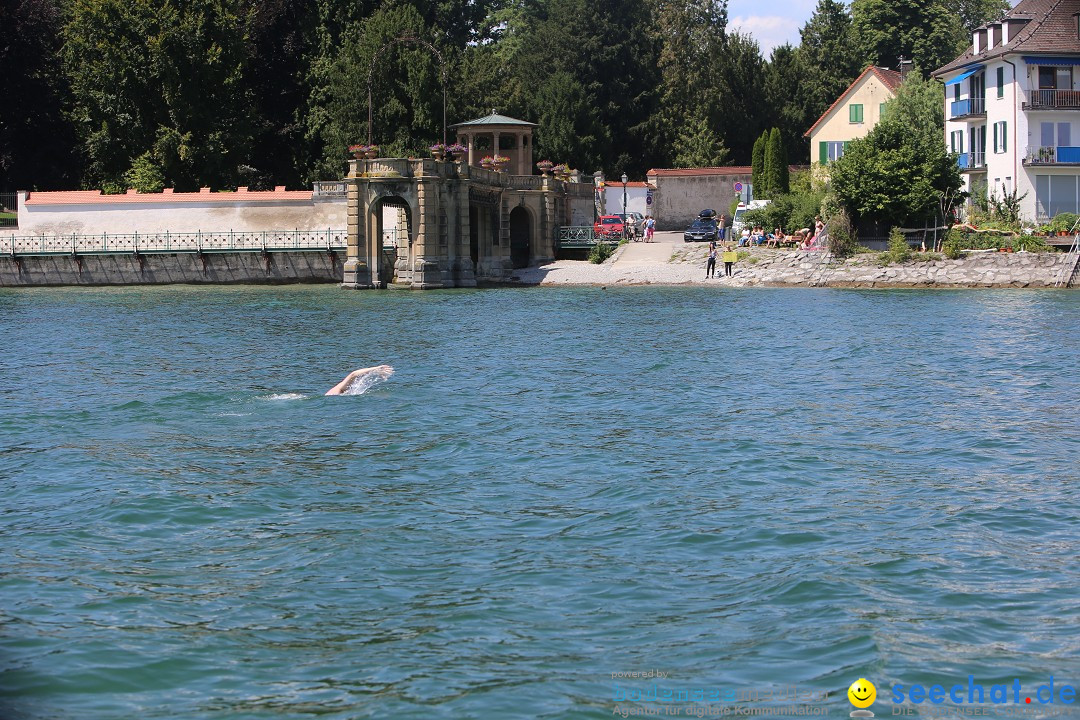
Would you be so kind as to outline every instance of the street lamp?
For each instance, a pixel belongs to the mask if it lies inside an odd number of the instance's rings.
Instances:
[[[621,176],[623,187],[623,235],[625,240],[627,232],[626,223],[627,225],[627,184],[628,176],[624,171]]]

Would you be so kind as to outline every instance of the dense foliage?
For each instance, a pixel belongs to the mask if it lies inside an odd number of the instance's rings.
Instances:
[[[368,77],[372,78],[374,141],[391,153],[416,153],[441,138],[443,81],[446,77],[449,124],[497,111],[539,123],[537,153],[585,170],[641,177],[649,167],[750,164],[755,139],[771,127],[761,155],[802,163],[810,157],[803,133],[869,61],[895,67],[898,53],[916,57],[925,71],[960,52],[965,42],[955,27],[948,38],[935,35],[941,6],[975,25],[1001,12],[1002,0],[934,0],[925,4],[855,0],[851,12],[838,0],[820,0],[796,47],[781,45],[766,59],[754,38],[728,28],[727,0],[156,0],[0,0],[5,39],[0,45],[5,100],[0,105],[0,190],[70,187],[212,188],[302,186],[313,180],[341,177],[347,144],[366,141]],[[407,34],[420,41],[392,42]]]

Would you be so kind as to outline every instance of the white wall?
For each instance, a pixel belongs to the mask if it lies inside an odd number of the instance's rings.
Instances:
[[[171,197],[167,194],[137,197],[135,201],[124,196],[102,196],[90,202],[71,202],[74,193],[31,193],[28,202],[26,193],[19,193],[18,229],[7,229],[2,235],[115,234],[200,231],[219,232],[232,230],[240,232],[291,229],[344,229],[346,225],[346,198],[313,201],[310,193],[284,192],[247,193],[179,193]],[[242,195],[257,196],[253,199],[240,199]]]
[[[627,203],[626,212],[638,212],[644,215],[656,215],[653,207],[648,201],[649,194],[656,192],[646,187],[639,187],[628,184],[626,191]],[[605,213],[610,214],[619,214],[623,212],[623,187],[621,182],[608,182],[605,186]]]

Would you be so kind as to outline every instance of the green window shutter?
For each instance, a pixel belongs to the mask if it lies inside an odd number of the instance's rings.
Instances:
[[[999,123],[994,123],[993,128],[993,149],[994,153],[997,153],[999,149]]]
[[[845,154],[851,141],[843,141],[842,149]]]
[[[997,97],[1002,98],[1004,94],[1004,68],[999,67],[996,74],[997,76]]]
[[[863,105],[859,104],[851,104],[849,107],[849,121],[852,123],[861,123],[863,120]]]
[[[884,102],[879,104],[879,120],[884,116],[885,108],[885,104]]]
[[[1001,123],[1001,151],[1004,153],[1008,151],[1007,142],[1007,123],[1003,121]]]
[[[819,141],[819,161],[821,165],[826,165],[828,161],[828,144],[824,141]]]

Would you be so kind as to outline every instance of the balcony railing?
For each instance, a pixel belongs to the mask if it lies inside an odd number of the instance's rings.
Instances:
[[[985,153],[981,152],[975,153],[960,153],[957,160],[958,166],[961,170],[968,170],[979,169],[985,167]]]
[[[1025,165],[1080,164],[1080,147],[1074,146],[1031,146],[1027,148],[1024,160]]]
[[[1080,109],[1080,91],[1074,90],[1032,90],[1028,102],[1023,109]]]
[[[985,114],[985,98],[979,97],[951,102],[950,108],[950,119],[972,115],[980,115]]]
[[[324,251],[345,249],[348,237],[346,229],[326,229],[322,230],[297,230],[196,232],[81,235],[58,235],[12,236],[0,239],[0,252],[11,256],[26,255],[149,253],[280,252],[302,250]]]

